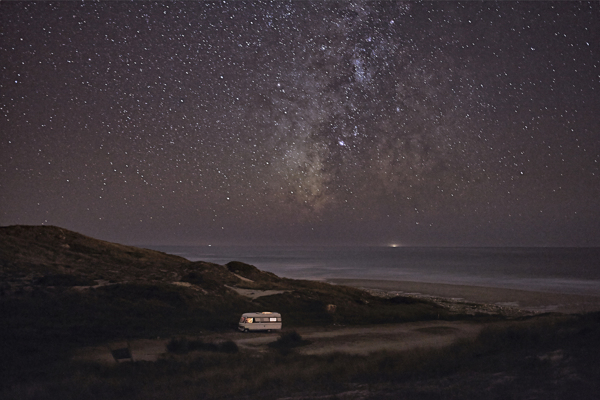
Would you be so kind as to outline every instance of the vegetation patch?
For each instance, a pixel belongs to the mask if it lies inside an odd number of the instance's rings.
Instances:
[[[204,351],[219,352],[233,354],[239,351],[237,344],[231,340],[215,343],[207,343],[200,339],[190,340],[181,337],[179,338],[172,338],[167,345],[168,352],[176,354],[186,354],[193,351]]]
[[[97,283],[88,277],[76,275],[60,273],[55,273],[42,276],[35,281],[35,284],[45,286],[71,287],[76,286],[93,286]]]
[[[295,393],[332,395],[367,385],[370,398],[495,398],[551,398],[595,399],[600,391],[600,313],[571,317],[548,316],[484,330],[476,340],[461,341],[448,348],[397,353],[383,352],[364,357],[341,354],[308,357],[292,350],[307,343],[293,330],[284,334],[264,353],[241,351],[234,342],[211,343],[183,338],[195,336],[201,331],[233,331],[243,311],[275,311],[282,314],[285,329],[306,326],[364,325],[441,319],[450,320],[467,318],[426,300],[403,297],[379,298],[357,289],[320,282],[284,279],[237,261],[225,266],[188,260],[158,252],[105,242],[56,227],[0,227],[0,314],[2,318],[0,333],[0,398],[25,400],[46,398],[99,399],[192,398],[279,398]],[[154,363],[134,362],[110,366],[69,361],[75,348],[127,339],[159,337],[173,337],[167,348],[171,354],[189,354],[184,357],[166,357]],[[287,292],[249,300],[226,286]],[[90,286],[97,279],[113,282],[103,287],[83,289],[72,286]],[[444,335],[452,332],[441,327],[423,333]],[[497,316],[486,316],[488,322],[503,320]],[[195,287],[171,284],[186,281]]]
[[[575,317],[542,317],[507,325],[501,325],[483,331],[478,338],[459,342],[446,348],[400,352],[380,352],[364,356],[338,353],[320,356],[278,351],[259,353],[250,351],[228,352],[206,348],[207,344],[193,340],[173,342],[181,355],[187,353],[187,357],[167,357],[154,363],[138,362],[104,365],[83,363],[64,363],[50,370],[40,370],[27,376],[20,384],[0,387],[0,398],[25,400],[51,397],[73,399],[97,399],[196,398],[215,399],[232,398],[241,399],[294,397],[301,398],[343,398],[345,393],[356,393],[356,397],[386,399],[490,399],[573,398],[587,400],[596,399],[600,389],[600,369],[597,360],[600,350],[600,313]],[[301,339],[291,333],[279,340],[292,350]],[[196,346],[201,351],[195,354],[190,349]]]
[[[292,349],[310,344],[311,342],[303,339],[300,334],[294,330],[287,332],[283,332],[277,340],[268,344],[268,347],[275,349],[279,351],[283,354],[288,354]]]

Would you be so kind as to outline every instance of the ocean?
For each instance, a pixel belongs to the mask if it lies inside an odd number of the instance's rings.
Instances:
[[[600,248],[497,248],[367,247],[337,247],[233,246],[142,246],[147,248],[181,256],[192,261],[202,261],[224,264],[234,260],[251,264],[262,270],[271,272],[281,277],[297,279],[322,280],[333,278],[388,280],[454,284],[527,290],[569,294],[600,295]]]

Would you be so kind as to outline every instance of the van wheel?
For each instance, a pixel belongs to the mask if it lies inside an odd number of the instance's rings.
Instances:
[[[249,331],[246,327],[243,332],[246,333],[250,332]]]
[[[268,328],[267,333],[271,333],[272,331],[273,330],[269,329]]]

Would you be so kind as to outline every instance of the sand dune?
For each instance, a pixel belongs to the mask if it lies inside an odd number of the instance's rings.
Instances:
[[[600,311],[600,297],[587,295],[581,295],[541,292],[499,288],[416,282],[400,281],[367,280],[349,279],[329,279],[327,282],[337,284],[368,289],[376,289],[388,292],[393,292],[404,295],[408,294],[420,297],[438,297],[458,301],[499,305],[517,308],[529,311],[542,312],[579,313],[595,311]]]

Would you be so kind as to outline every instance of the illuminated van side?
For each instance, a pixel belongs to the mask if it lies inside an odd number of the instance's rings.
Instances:
[[[282,327],[282,323],[281,314],[274,312],[254,312],[250,313],[243,313],[238,324],[238,329],[243,332],[256,331],[267,331],[280,330]]]

